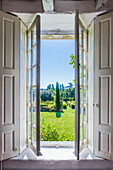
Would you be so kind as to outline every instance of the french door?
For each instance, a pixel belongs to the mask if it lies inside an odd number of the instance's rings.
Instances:
[[[80,148],[87,146],[88,142],[88,134],[87,130],[88,126],[88,102],[87,98],[88,94],[88,66],[87,61],[88,63],[87,38],[87,30],[83,25],[80,19],[79,18],[79,13],[77,9],[75,17],[75,155],[77,158],[78,161],[79,157]]]
[[[27,33],[28,35],[28,41],[27,60],[27,99],[27,115],[28,129],[27,134],[29,135],[27,136],[30,145],[36,147],[37,154],[38,156],[41,154],[40,151],[40,16],[36,16],[36,17],[33,23],[30,28],[29,28]]]

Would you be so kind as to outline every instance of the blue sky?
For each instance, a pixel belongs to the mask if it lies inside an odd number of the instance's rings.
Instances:
[[[41,88],[46,88],[48,84],[53,84],[55,85],[57,81],[61,84],[67,85],[68,83],[73,81],[74,77],[74,71],[73,67],[69,64],[70,60],[70,55],[73,54],[74,54],[75,49],[75,45],[74,40],[41,40],[41,62],[40,66],[41,72]]]

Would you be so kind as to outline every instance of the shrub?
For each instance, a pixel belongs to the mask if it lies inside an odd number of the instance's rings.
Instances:
[[[48,123],[45,123],[47,122],[43,119],[42,118],[41,131],[41,141],[58,141],[59,139],[59,133],[58,129],[56,129],[55,123],[50,121],[50,119]]]
[[[75,101],[68,101],[69,108],[70,107],[73,109],[75,109]]]
[[[70,106],[71,102],[69,100],[67,103],[70,108]]]
[[[67,105],[65,101],[63,101],[63,109],[67,109]]]
[[[71,101],[70,103],[70,107],[73,109],[75,109],[75,101]]]
[[[41,111],[55,111],[55,105],[53,101],[46,101],[44,102],[45,101],[41,102],[40,107],[41,105]]]
[[[66,132],[58,128],[57,123],[58,122],[49,120],[49,122],[46,122],[46,120],[42,118],[41,121],[41,141],[74,141],[74,134],[70,133],[71,132]]]

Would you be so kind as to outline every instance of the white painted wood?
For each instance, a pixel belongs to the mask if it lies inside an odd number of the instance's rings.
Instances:
[[[113,160],[113,103],[112,105],[113,97],[113,47],[112,49],[113,41],[113,12],[109,12],[111,13],[105,14],[96,18],[95,29],[95,77],[94,84],[95,88],[94,99],[94,105],[95,125],[94,129],[95,135],[94,133],[95,147],[95,155],[106,159]]]
[[[92,22],[92,23],[88,29],[88,114],[89,112],[88,117],[88,147],[93,153],[93,149],[94,139],[93,141],[94,135],[93,133],[94,129],[94,123],[93,123],[94,121],[93,116],[94,118],[93,109],[93,101],[94,87],[93,83],[94,73],[94,22]]]
[[[46,1],[48,0],[42,0],[43,8],[45,12],[53,12],[54,8],[54,1],[52,0]]]
[[[0,11],[0,160],[2,160],[10,158],[15,156],[19,154],[19,20],[18,18],[8,14],[6,14]]]
[[[27,41],[26,32],[27,28],[26,27],[23,23],[24,22],[20,21],[20,152],[22,152],[26,147],[26,68],[27,70],[26,66],[27,64],[26,65],[27,60],[26,53]]]

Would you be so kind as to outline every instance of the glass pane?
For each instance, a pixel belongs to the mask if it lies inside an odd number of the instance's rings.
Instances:
[[[87,86],[87,70],[84,70],[84,86]]]
[[[33,48],[32,53],[32,65],[36,65],[36,48],[37,47]]]
[[[37,129],[33,128],[33,144],[36,145],[36,130]]]
[[[82,68],[79,68],[79,75],[80,77],[78,78],[82,78]]]
[[[82,78],[79,79],[80,83],[80,87],[82,84]]]
[[[84,104],[86,104],[86,95],[87,91],[88,90],[84,89]]]
[[[28,84],[30,88],[31,84],[31,70],[29,70],[28,75],[29,84]]]
[[[36,125],[36,108],[33,108],[33,124]]]
[[[29,122],[31,122],[31,108],[29,108]]]
[[[36,28],[34,28],[33,33],[33,47],[36,43]]]
[[[87,68],[87,57],[86,52],[83,52],[83,58],[84,64],[84,68]]]
[[[84,122],[86,122],[86,107],[84,107]]]
[[[86,124],[84,124],[84,139],[86,139]]]
[[[29,64],[28,62],[28,68],[31,68],[31,51],[28,55],[28,60]]]
[[[31,48],[31,33],[28,38],[28,50],[32,49]]]
[[[31,105],[31,88],[29,88],[29,105]]]
[[[87,43],[86,36],[84,34],[83,41],[83,47],[86,51]]]
[[[82,44],[81,33],[79,33],[79,44],[81,47]]]
[[[32,70],[32,85],[36,85],[36,68],[35,66]]]
[[[29,125],[29,138],[31,141],[31,125]]]
[[[79,68],[79,82],[81,86],[82,84],[82,68]]]
[[[82,105],[82,88],[80,88],[80,105]]]
[[[36,88],[33,88],[33,106],[36,106]]]
[[[82,57],[81,59],[82,55],[82,50],[80,48],[79,53],[79,64],[82,65]]]

